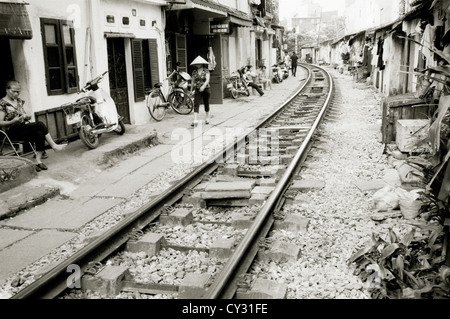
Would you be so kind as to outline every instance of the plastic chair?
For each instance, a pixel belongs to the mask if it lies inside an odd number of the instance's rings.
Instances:
[[[11,147],[12,149],[14,154],[18,156],[24,155],[23,153],[24,145],[28,143],[28,144],[35,155],[36,155],[36,151],[34,146],[32,142],[29,142],[21,140],[17,140],[11,139],[3,129],[0,129],[0,134],[2,134],[3,138],[0,150],[0,155],[6,155],[2,153],[6,143],[8,143]],[[5,154],[8,155],[10,154]]]

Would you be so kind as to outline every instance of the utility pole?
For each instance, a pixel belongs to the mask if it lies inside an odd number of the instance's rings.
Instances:
[[[319,42],[320,44],[320,33],[321,29],[322,17],[323,8],[321,7],[320,11],[320,15],[318,28],[317,35],[317,51],[316,51],[317,53],[320,47]],[[317,56],[315,56],[316,64],[317,62]]]

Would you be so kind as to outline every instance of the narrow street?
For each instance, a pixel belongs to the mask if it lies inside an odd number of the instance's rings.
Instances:
[[[293,204],[291,208],[310,220],[307,233],[287,234],[301,246],[301,257],[297,262],[272,266],[270,279],[279,282],[290,281],[288,299],[367,299],[371,297],[369,290],[378,278],[374,277],[364,280],[354,274],[356,266],[347,262],[357,250],[370,244],[373,234],[388,241],[390,228],[401,238],[413,228],[408,221],[400,216],[375,222],[371,217],[377,212],[373,198],[375,192],[386,186],[401,187],[401,182],[397,171],[392,165],[393,161],[384,153],[384,146],[381,142],[381,121],[380,110],[381,96],[365,83],[355,83],[351,75],[344,75],[333,69],[327,68],[336,79],[336,93],[334,104],[317,140],[317,152],[306,163],[302,178],[323,181],[326,187],[305,193],[302,197],[300,205]],[[55,204],[60,206],[60,211],[64,212],[66,204],[60,199],[56,198],[26,213],[2,223],[4,232],[14,229],[28,233],[42,228],[43,234],[47,225],[54,224],[55,230],[65,228],[78,235],[63,245],[8,279],[2,286],[2,296],[6,297],[21,286],[16,283],[39,275],[51,268],[53,263],[81,248],[91,236],[108,229],[125,215],[165,188],[170,181],[178,179],[188,172],[191,164],[166,167],[150,183],[126,197],[120,195],[122,203],[80,228],[79,223],[86,218],[80,212],[69,221],[62,219],[63,214],[56,220],[47,214]],[[159,131],[162,144],[145,153],[130,154],[100,174],[94,184],[100,187],[96,192],[99,198],[109,196],[110,200],[114,200],[111,191],[100,191],[108,185],[101,181],[111,174],[116,174],[127,166],[129,171],[136,164],[141,166],[160,150],[174,148],[169,139],[170,132],[177,128],[184,117],[175,116],[166,120],[166,133]],[[263,98],[275,102],[296,88],[298,80],[291,77],[284,83],[278,85]],[[2,260],[13,262],[14,244],[0,252],[3,256]],[[231,102],[226,114],[231,117],[228,123],[236,121],[237,117],[232,115],[230,107],[243,107],[242,103]],[[208,158],[215,148],[213,143],[202,150],[204,158]],[[213,121],[213,126],[225,120],[217,109]],[[244,103],[249,106],[263,100],[256,96]],[[75,199],[77,191],[69,191],[64,197]],[[162,162],[157,154],[152,163]],[[75,189],[83,190],[84,186],[81,182]],[[58,219],[63,223],[68,226],[58,226]],[[60,162],[64,157],[56,152]],[[240,114],[240,123],[246,117]],[[253,272],[258,273],[258,268],[254,266]],[[39,182],[45,185],[45,178]],[[113,142],[116,137],[107,142]],[[312,262],[315,266],[310,268]]]

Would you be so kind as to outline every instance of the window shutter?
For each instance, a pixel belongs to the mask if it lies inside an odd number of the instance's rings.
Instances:
[[[152,88],[156,83],[160,82],[159,69],[158,49],[157,40],[155,39],[149,39],[149,51],[150,61]]]
[[[143,65],[142,46],[142,40],[132,39],[132,56],[133,62],[134,84],[134,89],[135,101],[141,101],[145,100],[145,90],[144,69]]]
[[[177,34],[176,37],[176,53],[177,53],[176,57],[177,61],[175,62],[180,62],[179,72],[180,71],[188,72],[187,71],[187,54],[186,37],[185,35]]]
[[[61,38],[59,25],[59,21],[55,19],[47,19],[41,18],[41,29],[44,52],[47,90],[48,95],[55,95],[64,94],[64,73],[61,48]]]
[[[78,92],[79,82],[77,63],[76,55],[75,40],[75,31],[72,26],[72,22],[68,21],[60,21],[61,38],[62,48],[62,54],[64,62],[65,70],[65,84],[67,93],[74,93]],[[68,33],[65,32],[68,31]]]

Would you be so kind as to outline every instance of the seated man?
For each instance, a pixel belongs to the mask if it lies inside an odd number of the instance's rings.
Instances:
[[[257,76],[253,69],[253,67],[252,65],[248,65],[247,64],[246,69],[243,75],[244,80],[247,82],[247,85],[253,88],[262,96],[264,95],[264,93],[260,87],[260,86],[254,83],[253,80]]]
[[[266,66],[265,65],[261,65],[258,70],[258,75],[260,83],[262,83],[266,89],[267,89],[269,86],[272,91],[271,81],[267,76],[266,70]]]

